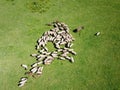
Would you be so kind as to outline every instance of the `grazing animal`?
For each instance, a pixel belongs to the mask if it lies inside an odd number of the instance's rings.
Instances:
[[[27,82],[28,78],[24,77],[20,79],[18,86],[20,87],[25,86],[23,85]]]
[[[28,68],[28,66],[24,64],[21,64],[21,68],[22,66],[26,71]]]
[[[25,74],[27,74],[35,78],[37,77],[35,76],[41,76],[42,74],[43,66],[40,65],[43,64],[51,64],[55,57],[56,58],[63,60],[69,60],[70,62],[74,62],[74,58],[68,55],[71,54],[69,53],[76,55],[76,53],[73,49],[69,49],[71,48],[73,44],[73,43],[71,42],[75,40],[69,32],[70,30],[68,26],[64,23],[58,22],[60,21],[56,21],[50,24],[46,24],[46,25],[55,27],[49,31],[45,32],[37,41],[37,43],[36,48],[38,52],[38,54],[31,54],[31,56],[36,58],[37,62],[36,62],[31,65],[31,70],[30,68],[28,72],[25,72]],[[55,51],[49,52],[47,47],[46,46],[48,42],[52,42],[54,46],[56,49]],[[24,77],[19,81],[19,82],[18,86],[20,87],[24,86],[24,85],[27,81],[28,78]],[[78,32],[83,29],[85,28],[82,26],[81,26],[76,29],[76,32]],[[21,66],[26,69],[28,68],[27,65],[22,64]]]
[[[19,80],[23,81],[29,78],[26,77],[23,77]]]
[[[79,27],[73,30],[73,32],[78,32],[84,29],[84,26],[79,26]]]
[[[98,32],[94,35],[98,36],[102,33]]]
[[[30,66],[32,67],[36,67],[38,64],[39,63],[34,63]]]
[[[30,71],[33,73],[35,73],[37,71],[37,67],[33,67]]]
[[[29,56],[35,57],[39,54],[32,54]]]
[[[26,83],[22,83],[17,85],[20,87],[24,86],[24,84]]]

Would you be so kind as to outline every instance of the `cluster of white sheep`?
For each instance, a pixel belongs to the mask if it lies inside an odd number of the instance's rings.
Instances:
[[[24,86],[24,85],[27,81],[28,78],[26,77],[22,77],[19,82],[18,85],[20,87]]]
[[[56,21],[57,22],[53,22],[52,24],[54,28],[46,32],[42,35],[42,37],[37,40],[37,44],[36,48],[38,52],[37,54],[31,54],[31,56],[36,58],[37,61],[31,65],[31,67],[28,72],[27,72],[24,74],[32,75],[34,78],[37,74],[37,76],[41,76],[42,74],[43,66],[40,65],[45,64],[51,64],[52,61],[56,58],[63,60],[69,60],[70,62],[74,62],[74,58],[70,55],[69,54],[77,55],[76,54],[76,53],[73,49],[69,49],[71,48],[73,44],[72,42],[75,40],[69,32],[69,28],[68,27],[65,23],[61,23]],[[54,46],[57,49],[54,51],[50,52],[46,46],[48,42],[52,42]],[[26,70],[28,69],[27,65],[22,64],[21,66]],[[19,85],[19,87],[23,86],[25,84],[21,84],[21,80],[18,85]],[[62,47],[63,46],[65,47]],[[27,82],[27,79],[26,80]]]
[[[72,42],[75,40],[69,32],[69,30],[68,26],[64,23],[57,22],[53,22],[52,25],[55,27],[49,31],[45,32],[42,36],[42,37],[38,39],[36,49],[37,49],[39,53],[37,54],[31,54],[31,56],[36,57],[37,61],[43,61],[43,64],[49,64],[55,59],[53,58],[58,58],[64,60],[66,59],[72,61],[70,62],[74,62],[74,61],[73,57],[68,56],[69,52],[70,53],[75,55],[76,53],[73,49],[69,49],[71,48],[73,44]],[[49,52],[47,47],[46,46],[48,42],[52,42],[54,45],[56,49],[55,51],[51,52]],[[64,45],[65,46],[64,48],[60,47]]]

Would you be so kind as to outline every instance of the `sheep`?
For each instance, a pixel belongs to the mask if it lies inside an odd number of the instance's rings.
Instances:
[[[59,27],[58,26],[55,22],[53,26],[55,27]]]
[[[44,55],[49,55],[51,53],[49,52],[44,51],[40,53]]]
[[[27,82],[27,78],[25,76],[24,78],[20,78],[22,79],[20,80],[18,86],[20,87],[25,86],[23,85]]]
[[[46,50],[44,49],[42,49],[38,51],[40,54]]]
[[[29,70],[33,73],[35,73],[37,71],[37,67],[33,67],[33,68]]]
[[[68,53],[69,55],[69,52],[68,52],[63,52],[65,53],[61,54],[62,57],[66,57]]]
[[[19,84],[26,83],[27,81],[27,79],[23,80],[25,81],[20,81]]]
[[[73,64],[74,62],[74,58],[72,56],[70,60]]]
[[[44,47],[44,50],[48,52],[48,48],[46,47]]]
[[[73,46],[73,43],[69,43],[71,42],[67,43],[67,47],[69,48]]]
[[[32,54],[29,56],[35,57],[39,54]]]
[[[73,49],[69,49],[68,51],[73,54],[76,55],[76,53]]]
[[[43,73],[41,72],[36,72],[37,75],[41,75]]]
[[[63,27],[59,27],[60,30],[64,30],[64,28]]]
[[[59,52],[63,51],[64,50],[60,48],[56,50],[58,51]]]
[[[39,61],[41,62],[37,62],[38,65],[43,63],[43,61]]]
[[[61,25],[61,23],[57,22],[56,23],[59,28]]]
[[[24,64],[21,64],[21,68],[22,66],[26,71],[28,68],[28,66]]]
[[[65,56],[66,59],[71,60],[71,57],[67,56]]]
[[[98,32],[94,35],[98,36],[102,33]]]
[[[53,60],[54,58],[50,56],[49,55],[46,59],[45,57],[44,64],[50,64]]]
[[[23,85],[26,83],[21,83],[23,84],[18,84],[19,87],[25,86]]]
[[[37,51],[40,47],[38,44],[36,47]]]
[[[65,58],[60,56],[59,59],[64,60],[65,60]]]
[[[25,72],[25,76],[27,74],[35,78],[34,73],[33,74],[30,70],[29,72]]]
[[[19,80],[23,81],[29,78],[26,77],[23,77]]]
[[[43,65],[42,67],[38,67],[37,73],[38,72],[42,72],[43,68]]]
[[[31,67],[35,67],[39,64],[37,63],[35,63],[31,65]]]
[[[53,52],[50,54],[53,58],[58,57],[58,53],[54,51],[55,52]]]
[[[72,43],[67,43],[66,47],[67,46],[69,48],[70,48],[70,44]]]
[[[37,58],[43,58],[47,56],[42,54],[40,55],[38,55]]]
[[[58,50],[60,47],[58,43],[56,43],[55,46]]]
[[[57,27],[53,29],[56,31],[54,32],[58,32],[59,30],[59,28]]]
[[[54,39],[54,37],[49,37],[49,40],[47,41],[53,41]]]
[[[73,30],[73,32],[78,32],[84,29],[84,26],[79,26],[79,27]]]
[[[38,58],[35,60],[39,61],[43,60],[45,57],[41,57],[39,58]]]
[[[40,43],[42,39],[40,37],[37,41],[37,43]]]

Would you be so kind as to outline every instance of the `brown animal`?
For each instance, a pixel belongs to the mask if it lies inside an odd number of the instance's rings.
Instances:
[[[79,27],[73,30],[73,32],[78,32],[84,29],[84,26],[79,26]]]

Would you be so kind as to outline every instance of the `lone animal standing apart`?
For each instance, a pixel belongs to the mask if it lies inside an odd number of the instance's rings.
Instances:
[[[79,27],[73,30],[73,32],[78,32],[84,29],[84,26],[79,26]]]

